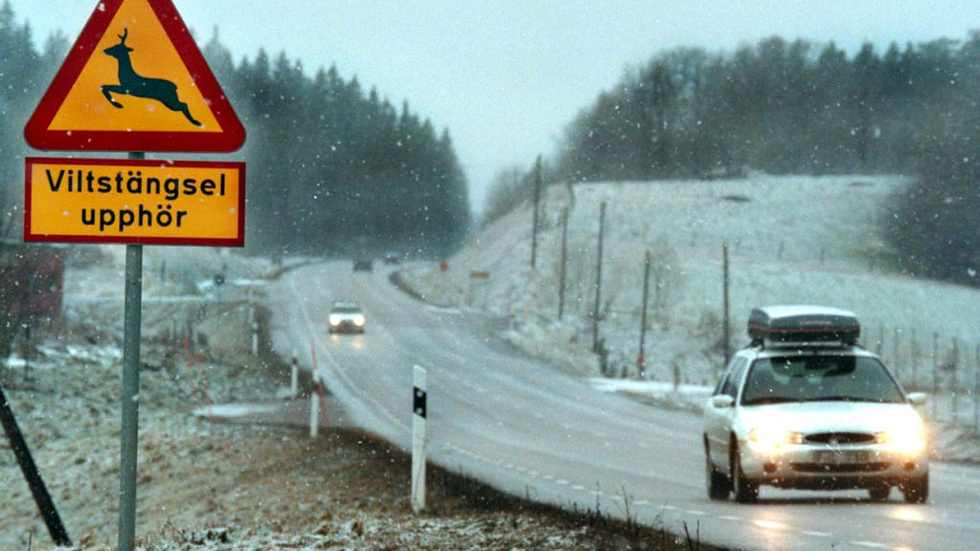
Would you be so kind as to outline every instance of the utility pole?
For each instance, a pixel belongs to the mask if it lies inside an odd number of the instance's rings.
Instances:
[[[598,240],[597,268],[595,284],[595,292],[594,307],[592,312],[593,324],[593,353],[599,353],[598,336],[598,325],[600,316],[601,294],[602,270],[604,233],[604,224],[606,209],[606,203],[602,202],[600,206],[600,214]]]
[[[562,233],[561,256],[559,271],[559,297],[558,320],[562,320],[565,298],[565,290],[567,273],[567,237],[568,215],[568,208],[564,207],[562,217]]]
[[[724,243],[723,248],[723,339],[724,365],[727,366],[731,358],[730,343],[730,306],[729,289],[730,285],[729,266],[729,252],[728,245]]]
[[[642,302],[639,351],[637,359],[637,365],[640,379],[645,378],[645,336],[647,324],[647,311],[649,291],[650,263],[651,265],[650,252],[646,250],[645,255]]]
[[[541,154],[537,158],[535,172],[535,179],[533,201],[532,241],[531,262],[531,267],[533,271],[536,267],[538,222],[539,212],[540,193],[541,181]]]

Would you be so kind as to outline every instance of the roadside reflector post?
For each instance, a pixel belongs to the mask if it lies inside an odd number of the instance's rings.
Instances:
[[[325,399],[325,386],[319,372],[315,371],[312,383],[310,414],[310,436],[314,438],[318,435],[318,430],[320,419],[319,417],[322,411],[322,422],[324,430],[329,428],[327,409],[327,405]]]
[[[317,437],[318,433],[319,403],[319,392],[320,392],[318,383],[314,379],[313,384],[313,391],[310,395],[310,437],[313,438]]]
[[[316,437],[318,433],[318,417],[322,409],[322,416],[323,426],[325,429],[329,428],[327,409],[325,398],[326,387],[323,375],[318,368],[315,345],[311,342],[312,374],[311,384],[312,390],[311,395],[310,418],[310,437]]]
[[[295,399],[298,393],[298,361],[297,354],[295,350],[292,356],[291,367],[291,385],[290,387],[291,397]]]
[[[310,349],[312,364],[312,371],[310,405],[310,434],[311,438],[315,438],[318,433],[318,421],[321,389],[320,384],[319,372],[317,362],[315,345],[311,343]]]
[[[247,315],[247,324],[250,326],[255,320],[255,304],[253,295],[253,291],[252,287],[248,287],[248,297],[247,299],[248,307],[246,315]]]
[[[253,321],[252,325],[251,346],[252,356],[258,356],[259,346],[259,340],[258,336],[259,332],[259,328],[258,323]]]
[[[412,457],[412,479],[411,500],[413,513],[419,513],[425,509],[425,492],[426,458],[425,450],[426,438],[427,399],[426,392],[426,370],[419,366],[414,366],[413,408],[413,434]]]

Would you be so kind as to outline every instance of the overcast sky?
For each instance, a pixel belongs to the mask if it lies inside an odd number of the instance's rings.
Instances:
[[[701,46],[712,52],[731,52],[738,46],[775,35],[789,40],[803,38],[821,44],[832,41],[851,52],[868,40],[882,52],[890,42],[917,43],[943,37],[963,40],[971,29],[980,29],[980,4],[975,0],[556,0],[297,0],[280,2],[241,0],[172,0],[175,6],[201,43],[207,42],[216,26],[221,41],[237,59],[253,58],[261,46],[273,56],[283,51],[291,58],[301,60],[308,74],[334,63],[345,79],[356,75],[365,91],[374,86],[397,107],[406,99],[413,111],[431,120],[437,129],[448,127],[471,184],[471,202],[480,210],[485,189],[500,168],[516,164],[529,168],[538,154],[552,153],[565,125],[619,79],[627,67],[642,64],[659,51],[680,46]],[[50,33],[61,30],[73,41],[98,4],[97,0],[6,0],[12,4],[18,23],[29,21],[38,47]]]

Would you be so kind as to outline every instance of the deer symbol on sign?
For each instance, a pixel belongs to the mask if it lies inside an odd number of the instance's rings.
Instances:
[[[124,29],[124,33],[118,36],[121,42],[106,49],[103,52],[116,59],[118,63],[118,73],[119,85],[109,84],[101,86],[101,91],[111,104],[118,109],[124,106],[113,98],[112,93],[157,100],[170,110],[180,112],[195,126],[203,126],[200,122],[194,119],[190,113],[188,105],[180,100],[177,93],[177,86],[172,81],[156,78],[148,78],[141,76],[135,72],[130,57],[130,52],[135,51],[125,44],[129,29]]]

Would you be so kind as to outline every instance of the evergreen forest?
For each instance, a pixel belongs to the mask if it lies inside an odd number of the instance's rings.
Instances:
[[[407,100],[397,109],[375,89],[365,91],[356,78],[342,79],[337,68],[320,69],[308,77],[301,63],[282,53],[272,59],[264,50],[237,62],[220,42],[217,30],[201,51],[246,128],[247,140],[243,150],[213,159],[247,161],[246,253],[259,255],[314,254],[332,257],[378,255],[390,249],[427,257],[443,257],[459,247],[469,230],[470,216],[467,183],[447,129],[437,130],[430,122],[410,110]],[[0,202],[7,210],[3,225],[4,238],[15,238],[23,217],[14,210],[20,204],[23,187],[23,158],[34,154],[23,141],[23,127],[72,45],[63,35],[48,37],[40,53],[34,47],[29,24],[18,24],[8,2],[0,7],[0,169],[3,175]],[[166,154],[179,160],[190,155]]]

